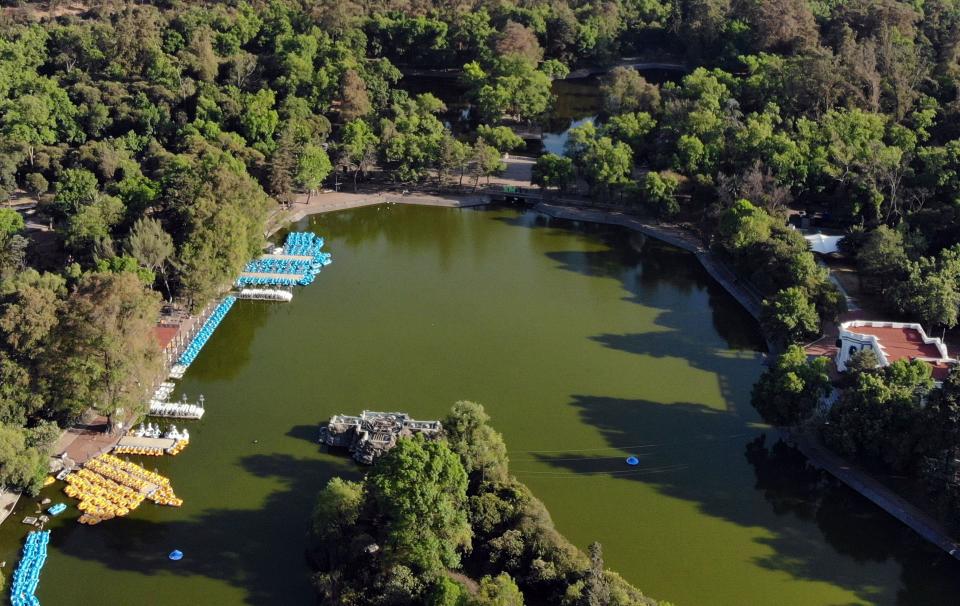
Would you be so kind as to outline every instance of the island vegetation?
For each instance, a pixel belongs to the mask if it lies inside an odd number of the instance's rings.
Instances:
[[[518,606],[543,604],[574,606],[653,606],[659,603],[646,597],[617,574],[604,568],[601,545],[593,543],[585,555],[557,532],[544,505],[510,473],[504,440],[491,426],[482,405],[462,400],[454,405],[443,422],[446,436],[442,440],[428,441],[421,435],[401,439],[358,483],[334,477],[320,493],[312,520],[310,557],[318,569],[313,578],[321,603],[344,605]]]

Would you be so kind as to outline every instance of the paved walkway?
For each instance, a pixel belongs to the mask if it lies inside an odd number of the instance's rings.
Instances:
[[[938,522],[865,472],[825,448],[809,435],[789,432],[784,430],[783,434],[787,442],[794,445],[816,466],[825,470],[864,496],[878,506],[908,526],[923,538],[932,543],[956,559],[960,559],[960,545],[951,538],[947,530]]]
[[[22,492],[16,491],[5,490],[0,491],[0,525],[11,515],[14,510],[16,505],[20,498]]]
[[[73,464],[81,465],[89,459],[112,450],[121,437],[122,433],[109,433],[105,431],[107,427],[107,418],[98,415],[87,424],[70,427],[63,432],[51,451],[53,457],[60,459],[61,455],[65,455]]]

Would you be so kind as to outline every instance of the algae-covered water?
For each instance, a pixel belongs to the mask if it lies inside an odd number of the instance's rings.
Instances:
[[[192,443],[179,457],[146,462],[169,476],[184,505],[180,510],[145,504],[128,517],[88,528],[75,523],[75,504],[53,523],[50,555],[40,581],[39,596],[43,604],[312,604],[304,551],[306,529],[314,495],[333,474],[358,474],[351,461],[323,452],[316,443],[318,424],[334,413],[369,409],[402,410],[422,418],[436,418],[459,398],[483,402],[508,444],[513,470],[548,506],[560,531],[582,548],[596,539],[603,544],[607,563],[649,594],[683,605],[947,604],[957,595],[960,568],[855,494],[804,466],[803,458],[776,443],[749,404],[749,388],[761,370],[761,341],[753,321],[708,277],[691,255],[624,231],[565,223],[510,209],[460,210],[393,206],[338,212],[298,223],[325,236],[335,261],[310,287],[299,289],[292,303],[238,302],[192,366],[174,396],[205,394],[208,412],[203,422],[190,424]],[[18,524],[27,503],[0,530],[0,555],[12,563],[26,527]],[[173,548],[185,552],[179,563],[165,558]],[[640,457],[636,468],[622,463],[628,454]]]

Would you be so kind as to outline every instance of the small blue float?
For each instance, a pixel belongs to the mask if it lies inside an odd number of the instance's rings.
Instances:
[[[635,456],[631,456],[626,459],[626,463],[631,466],[635,466],[639,464],[639,459]]]
[[[184,554],[179,550],[173,550],[168,556],[170,560],[174,561],[178,561],[182,559]]]

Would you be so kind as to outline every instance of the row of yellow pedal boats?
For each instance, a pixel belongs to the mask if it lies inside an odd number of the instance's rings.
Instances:
[[[174,494],[168,478],[130,462],[122,460],[110,454],[103,454],[88,461],[82,469],[68,475],[65,480],[67,484],[64,491],[67,495],[80,500],[79,509],[84,512],[79,521],[85,524],[96,524],[101,521],[124,516],[140,505],[145,498],[161,505],[181,506],[183,501]]]
[[[113,453],[118,455],[122,454],[144,456],[162,456],[166,454],[174,456],[180,453],[188,444],[190,440],[178,440],[174,445],[168,448],[137,446],[117,446],[113,448]]]

